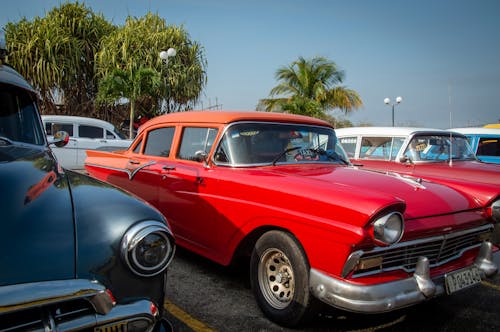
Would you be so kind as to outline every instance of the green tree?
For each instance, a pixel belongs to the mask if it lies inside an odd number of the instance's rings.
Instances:
[[[146,95],[154,96],[159,94],[161,83],[160,73],[153,69],[149,68],[140,67],[131,71],[127,71],[120,69],[116,69],[107,75],[100,81],[99,87],[98,102],[112,103],[119,99],[126,98],[129,100],[130,106],[130,115],[129,138],[133,139],[133,127],[136,103],[138,99]]]
[[[141,18],[127,17],[125,25],[103,38],[100,50],[96,56],[98,76],[104,79],[118,69],[126,72],[128,77],[134,77],[139,68],[149,68],[157,72],[161,78],[158,92],[153,94],[152,91],[137,97],[136,101],[143,105],[147,105],[145,110],[140,110],[143,115],[152,116],[166,113],[191,109],[199,98],[206,83],[206,63],[202,47],[197,43],[191,40],[183,27],[167,26],[166,21],[155,14],[149,13]],[[177,52],[175,57],[169,59],[168,65],[163,63],[159,57],[160,51],[173,47]],[[104,92],[100,92],[101,100],[110,99],[103,96]],[[131,121],[134,115],[131,108]]]
[[[35,17],[32,22],[23,17],[18,23],[9,22],[5,27],[5,31],[9,52],[8,62],[24,76],[29,78],[33,86],[39,91],[42,98],[42,108],[44,112],[50,112],[72,114],[92,114],[94,107],[93,102],[97,93],[97,82],[94,72],[94,57],[98,49],[102,36],[107,35],[115,28],[105,20],[102,15],[96,15],[82,3],[64,3],[60,7],[52,9],[44,18]],[[60,110],[55,107],[62,102],[64,107]]]
[[[308,60],[301,57],[288,66],[280,68],[276,73],[276,78],[280,83],[270,91],[270,97],[277,97],[275,98],[264,99],[260,101],[266,111],[283,111],[291,113],[300,114],[321,118],[325,118],[327,111],[338,108],[347,113],[362,106],[362,101],[357,92],[340,85],[343,81],[345,76],[344,72],[338,69],[335,63],[322,57],[316,57]]]

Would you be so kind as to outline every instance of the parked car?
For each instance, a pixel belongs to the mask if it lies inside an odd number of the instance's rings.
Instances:
[[[497,188],[479,184],[469,184],[478,191],[476,196],[443,185],[420,179],[360,170],[349,164],[330,124],[314,118],[279,113],[206,111],[175,113],[157,117],[144,124],[128,150],[119,152],[87,151],[86,168],[90,175],[122,187],[145,199],[158,208],[169,220],[179,245],[223,265],[246,258],[250,260],[250,279],[257,302],[264,313],[277,323],[288,326],[300,324],[315,313],[316,299],[342,309],[365,313],[385,312],[418,303],[442,294],[454,292],[477,283],[484,277],[496,274],[497,268],[491,260],[492,252],[498,249],[489,241],[494,228],[500,229],[500,199]]]
[[[341,144],[346,151],[351,161],[355,164],[366,169],[395,172],[418,177],[422,177],[450,185],[457,185],[457,181],[491,184],[498,188],[500,184],[500,165],[484,163],[477,159],[465,136],[461,134],[439,129],[419,128],[372,127],[337,128],[336,133]]]
[[[57,158],[63,167],[71,169],[84,169],[84,162],[86,157],[85,150],[92,149],[110,151],[124,149],[128,148],[132,140],[126,139],[123,133],[122,133],[110,123],[103,120],[85,117],[57,115],[42,115],[42,119],[48,138],[52,139],[55,132],[62,130],[68,133],[70,137],[67,145],[63,147],[52,147]]]
[[[52,142],[47,141],[36,100],[37,94],[24,78],[0,60],[0,207],[2,215],[0,222],[2,238],[0,244],[0,331],[171,331],[171,325],[163,318],[166,277],[166,270],[174,254],[175,244],[171,231],[163,215],[150,205],[127,192],[87,176],[61,168],[48,145],[64,146],[69,136],[63,132],[55,133]]]
[[[454,131],[463,134],[467,137],[468,141],[476,155],[478,159],[485,162],[494,163],[500,164],[500,128],[470,128],[454,128],[449,131]]]

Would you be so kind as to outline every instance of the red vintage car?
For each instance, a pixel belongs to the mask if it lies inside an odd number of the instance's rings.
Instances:
[[[226,266],[240,257],[249,257],[251,285],[257,301],[264,314],[279,324],[293,326],[303,322],[312,315],[318,299],[332,306],[351,311],[365,313],[385,312],[412,305],[443,294],[450,294],[478,283],[480,279],[497,273],[497,267],[492,261],[492,253],[498,250],[491,239],[500,228],[500,199],[497,188],[478,184],[476,196],[438,183],[411,177],[360,170],[350,165],[331,125],[318,119],[281,113],[204,111],[176,113],[154,118],[142,126],[135,140],[127,151],[111,152],[87,151],[86,168],[90,175],[126,189],[145,199],[160,210],[169,220],[179,245]]]
[[[476,156],[470,145],[466,136],[460,133],[437,129],[402,127],[353,127],[336,129],[337,136],[341,144],[347,152],[351,162],[366,169],[395,172],[429,179],[447,184],[464,181],[476,183],[480,182],[495,185],[500,190],[500,165],[482,162]]]

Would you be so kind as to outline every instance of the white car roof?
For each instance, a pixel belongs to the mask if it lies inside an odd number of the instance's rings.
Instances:
[[[93,118],[76,116],[54,115],[42,115],[42,121],[55,121],[65,123],[72,123],[90,125],[99,126],[112,131],[114,130],[115,126],[108,122],[103,120]]]
[[[385,136],[399,136],[406,137],[411,135],[415,133],[421,132],[444,133],[449,133],[449,131],[440,129],[431,128],[409,127],[348,127],[346,128],[340,128],[335,130],[337,137],[342,137],[356,135],[368,135],[372,136],[376,135]]]
[[[448,130],[452,131],[457,132],[464,134],[473,134],[492,135],[500,135],[500,128],[494,128],[474,127],[476,128],[470,127],[466,127],[468,128],[452,128]]]

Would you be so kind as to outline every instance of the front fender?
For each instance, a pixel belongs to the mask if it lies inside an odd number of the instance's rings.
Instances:
[[[136,223],[147,220],[153,220],[166,223],[165,218],[153,207],[129,193],[103,182],[75,172],[67,171],[74,203],[74,209],[77,244],[76,273],[79,278],[94,279],[98,280],[111,290],[118,302],[124,302],[134,299],[147,297],[151,299],[161,308],[163,307],[164,293],[165,273],[146,278],[138,276],[131,271],[120,256],[120,243],[126,231]]]

